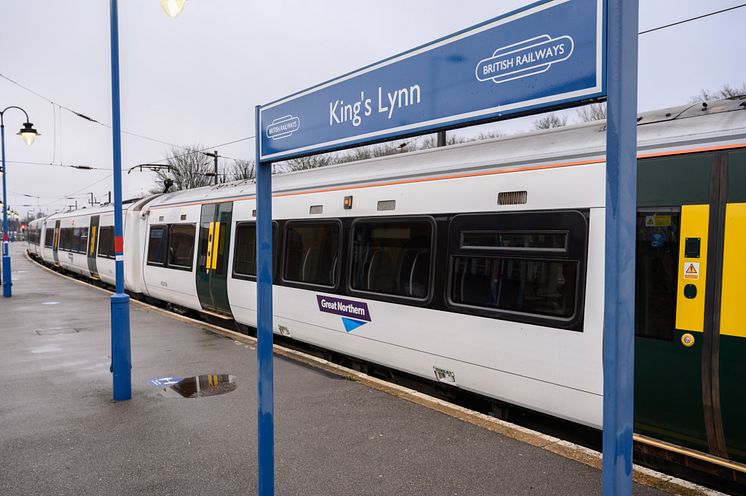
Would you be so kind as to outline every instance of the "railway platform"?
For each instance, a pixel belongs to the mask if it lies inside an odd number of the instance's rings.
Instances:
[[[0,300],[0,373],[3,378],[0,403],[0,460],[0,495],[195,494],[256,494],[256,354],[251,339],[217,333],[216,328],[137,303],[131,305],[133,399],[124,403],[111,401],[109,294],[103,290],[59,275],[30,261],[23,254],[24,244],[13,243],[13,298]],[[522,441],[507,435],[509,427],[489,428],[489,418],[470,423],[446,408],[437,411],[402,388],[370,387],[372,383],[351,378],[316,359],[278,350],[275,361],[276,495],[600,495],[601,472],[588,464],[567,458],[573,447],[525,432]],[[634,489],[636,495],[689,494],[716,494],[694,486],[649,474]],[[172,389],[173,381],[203,375],[203,379]]]

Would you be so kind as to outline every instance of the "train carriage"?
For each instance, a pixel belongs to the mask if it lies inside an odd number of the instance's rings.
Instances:
[[[274,176],[274,332],[303,342],[593,427],[601,427],[605,217],[604,122],[591,123]],[[746,431],[740,419],[746,418],[746,311],[742,282],[746,272],[746,101],[738,98],[641,114],[638,127],[638,171],[635,423],[637,432],[724,458],[746,462]],[[215,317],[256,326],[256,208],[254,183],[247,181],[161,195],[138,202],[138,213],[128,211],[124,265],[140,271],[140,287],[128,289]]]

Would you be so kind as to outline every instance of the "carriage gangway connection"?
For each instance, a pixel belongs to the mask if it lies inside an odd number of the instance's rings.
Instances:
[[[0,428],[0,494],[100,495],[105,494],[255,494],[257,485],[256,358],[254,338],[136,302],[132,305],[133,400],[126,402],[113,402],[110,375],[109,292],[41,267],[25,256],[25,243],[12,244],[14,298],[0,300],[0,373],[3,377]],[[276,390],[276,495],[584,495],[601,494],[600,456],[595,452],[477,413],[280,346],[275,346]],[[636,471],[635,495],[719,493],[642,468]],[[171,387],[177,379],[185,379],[178,388]]]

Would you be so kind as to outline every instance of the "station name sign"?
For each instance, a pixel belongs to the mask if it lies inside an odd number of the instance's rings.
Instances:
[[[266,105],[260,107],[260,160],[275,161],[382,140],[495,119],[604,97],[606,93],[604,73],[604,0],[551,0],[542,1]]]

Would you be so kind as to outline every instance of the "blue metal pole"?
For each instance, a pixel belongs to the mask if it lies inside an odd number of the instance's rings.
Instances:
[[[116,292],[111,298],[111,314],[112,330],[111,343],[113,383],[113,399],[118,401],[131,399],[131,360],[130,337],[129,296],[125,293],[124,280],[124,260],[122,190],[121,140],[119,69],[118,22],[118,9],[117,0],[110,0],[111,75],[112,95],[113,172],[114,182],[114,209],[115,237],[114,241],[116,278]]]
[[[603,361],[604,369],[603,449],[603,496],[632,495],[632,475],[634,374],[635,288],[637,100],[638,40],[638,0],[608,0],[607,45],[607,74],[608,88],[607,121],[606,198],[606,237],[604,328]]]
[[[4,124],[0,122],[0,140],[2,151],[2,167],[3,207],[3,234],[2,241],[3,245],[2,252],[2,274],[3,296],[7,298],[12,296],[11,262],[9,252],[9,233],[7,215],[8,208],[6,186],[7,167],[5,159],[4,128]]]
[[[274,492],[274,435],[273,374],[273,308],[272,293],[273,289],[272,272],[272,190],[271,163],[261,163],[260,156],[260,107],[257,105],[255,118],[256,154],[255,160],[257,180],[256,185],[256,196],[257,224],[256,228],[257,268],[257,317],[258,405],[258,496],[272,496]]]

